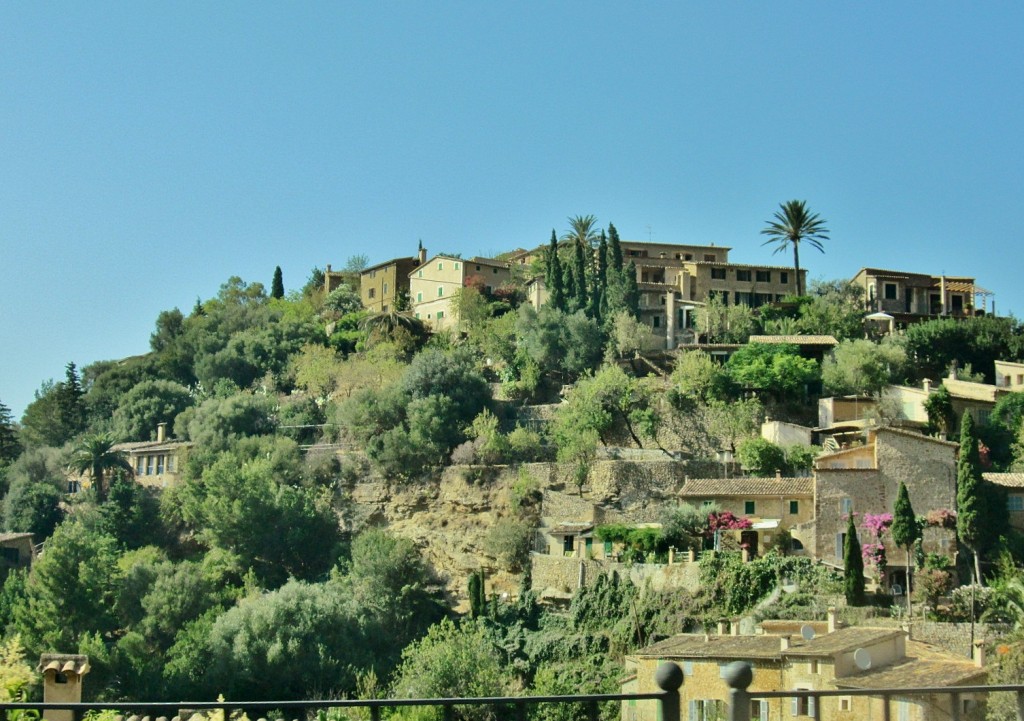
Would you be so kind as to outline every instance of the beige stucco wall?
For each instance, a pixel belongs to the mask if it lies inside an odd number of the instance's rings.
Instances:
[[[782,446],[797,445],[806,446],[811,445],[811,428],[795,424],[778,421],[767,421],[761,425],[761,438]]]
[[[511,279],[511,271],[507,267],[468,260],[437,256],[409,274],[410,301],[414,315],[434,331],[455,328],[458,324],[457,312],[451,302],[453,295],[475,277],[481,278],[485,287],[497,288]],[[439,311],[443,317],[438,318]]]
[[[1024,390],[1024,364],[1004,361],[995,361],[995,385],[1001,388],[1008,388],[1014,391],[1019,391]]]
[[[360,295],[364,308],[372,312],[381,312],[393,309],[398,288],[409,288],[409,280],[408,276],[413,264],[411,260],[397,260],[391,263],[364,271],[360,276]]]

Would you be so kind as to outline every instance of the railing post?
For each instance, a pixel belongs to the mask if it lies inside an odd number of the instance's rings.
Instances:
[[[664,692],[660,701],[660,721],[680,721],[680,697],[679,690],[683,684],[684,676],[682,669],[676,664],[671,662],[665,662],[658,667],[654,675],[655,684]]]
[[[1015,695],[1016,699],[1016,705],[1017,717],[1018,721],[1024,721],[1024,691],[1017,691]]]
[[[729,706],[728,717],[729,721],[750,721],[750,696],[746,690],[752,681],[753,675],[751,665],[746,662],[738,661],[730,664],[724,670],[723,677],[730,688],[729,695]]]

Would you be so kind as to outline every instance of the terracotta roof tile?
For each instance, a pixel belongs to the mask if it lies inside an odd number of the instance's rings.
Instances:
[[[1024,488],[1024,473],[1001,473],[985,472],[982,475],[985,480],[997,485],[1008,488]]]
[[[813,477],[744,477],[742,478],[721,478],[687,479],[682,490],[677,494],[681,497],[741,496],[772,496],[813,495]]]
[[[839,344],[837,339],[831,335],[752,335],[748,338],[750,343],[773,344],[818,345],[825,345],[836,346]]]

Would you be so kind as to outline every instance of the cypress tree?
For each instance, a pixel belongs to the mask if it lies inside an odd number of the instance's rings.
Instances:
[[[467,589],[470,605],[470,614],[472,618],[478,618],[482,616],[485,609],[485,605],[482,576],[480,572],[472,572],[468,578]]]
[[[848,524],[844,545],[844,592],[848,606],[863,606],[865,593],[865,582],[861,544],[857,535],[853,513],[849,513]]]
[[[614,224],[609,224],[608,230],[610,261],[610,267],[616,271],[621,271],[623,268],[623,257],[618,234]]]
[[[972,552],[974,559],[975,582],[981,586],[982,580],[980,570],[979,548],[982,540],[982,511],[980,459],[977,439],[974,432],[974,423],[970,414],[965,413],[961,422],[961,437],[959,455],[957,461],[957,533],[960,541]]]
[[[640,296],[637,279],[636,267],[634,262],[630,261],[629,265],[623,270],[625,287],[625,306],[636,319],[640,319]]]
[[[577,299],[573,268],[571,264],[566,264],[562,270],[562,282],[564,298],[562,311],[571,312],[576,310],[575,306]]]
[[[574,269],[576,300],[576,305],[577,309],[586,311],[590,305],[590,301],[589,284],[587,278],[585,253],[583,244],[580,242],[575,243],[575,256]]]
[[[546,275],[545,281],[548,289],[549,295],[548,303],[558,310],[565,311],[565,294],[563,284],[563,271],[558,253],[556,232],[552,230],[550,245],[548,252]]]
[[[283,278],[280,266],[276,266],[274,272],[271,287],[271,297],[278,299],[283,298],[284,294]]]
[[[595,274],[592,307],[592,315],[600,324],[603,316],[606,315],[607,293],[607,258],[608,252],[607,239],[603,230],[600,236],[597,257],[597,265]]]
[[[907,554],[906,587],[908,616],[911,616],[911,585],[912,565],[911,556],[913,545],[922,533],[911,504],[908,491],[905,485],[901,480],[893,511],[893,522],[890,530],[895,544],[902,547],[906,548]]]

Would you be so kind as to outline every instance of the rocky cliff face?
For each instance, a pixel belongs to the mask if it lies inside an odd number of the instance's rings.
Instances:
[[[486,536],[499,520],[518,517],[541,529],[560,523],[595,519],[601,522],[647,522],[657,520],[660,508],[673,501],[687,474],[687,463],[668,459],[661,461],[596,461],[581,496],[575,484],[566,484],[564,472],[554,463],[525,464],[521,466],[470,467],[462,466],[447,467],[438,477],[411,482],[393,482],[370,475],[356,482],[351,489],[353,527],[378,526],[415,542],[443,581],[454,605],[464,604],[468,574],[485,568],[489,591],[516,593],[521,581],[520,574],[508,572],[487,549]],[[534,488],[536,501],[516,502],[526,488]]]

